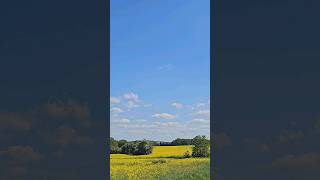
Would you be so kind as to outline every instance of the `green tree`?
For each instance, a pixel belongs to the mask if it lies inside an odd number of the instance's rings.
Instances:
[[[139,155],[146,155],[152,153],[152,148],[153,148],[152,144],[145,140],[144,140],[140,142],[139,142],[137,146],[137,150],[136,154]]]
[[[191,143],[192,139],[182,139],[179,138],[175,139],[175,140],[171,142],[171,145],[177,146],[182,145],[191,145]]]
[[[148,141],[144,140],[142,141],[137,141],[129,142],[125,144],[121,147],[121,153],[125,154],[136,155],[146,155],[151,153],[152,152],[153,144]]]
[[[110,137],[110,154],[113,154],[120,153],[120,148],[118,147],[118,143],[114,138]]]
[[[125,140],[119,140],[118,143],[118,147],[120,148],[125,144],[128,142]]]
[[[209,157],[210,153],[209,149],[210,143],[210,142],[205,136],[201,136],[199,135],[192,139],[192,144],[195,146],[192,149],[192,156],[195,157]]]
[[[121,149],[121,153],[125,154],[129,154],[131,155],[136,154],[137,150],[137,144],[133,142],[129,143],[127,143],[123,145]]]

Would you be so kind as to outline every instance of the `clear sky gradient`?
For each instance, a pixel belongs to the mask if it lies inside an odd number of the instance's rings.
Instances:
[[[209,118],[210,112],[209,108],[210,88],[210,42],[209,38],[210,34],[210,17],[209,0],[111,0],[111,97],[110,101],[111,107],[111,136],[117,139],[126,139],[130,140],[143,139],[170,141],[176,138],[191,138],[197,135],[205,135],[209,138]]]

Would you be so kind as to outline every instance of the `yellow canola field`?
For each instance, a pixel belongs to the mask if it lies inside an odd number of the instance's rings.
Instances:
[[[154,146],[152,154],[148,155],[133,156],[129,155],[119,154],[110,154],[110,172],[112,180],[139,180],[168,179],[201,180],[205,180],[210,179],[210,162],[209,158],[182,158],[184,153],[188,151],[192,154],[192,146]]]

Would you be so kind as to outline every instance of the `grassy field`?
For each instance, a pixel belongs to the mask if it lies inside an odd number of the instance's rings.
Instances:
[[[209,158],[183,158],[183,154],[187,151],[192,152],[192,146],[155,146],[152,154],[148,155],[133,156],[121,154],[110,154],[111,180],[151,180],[155,179],[168,180],[206,180],[210,179],[210,162]]]

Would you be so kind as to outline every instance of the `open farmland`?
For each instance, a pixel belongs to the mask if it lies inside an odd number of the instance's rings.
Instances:
[[[192,152],[192,146],[154,146],[152,154],[148,155],[142,155],[136,156],[121,154],[111,154],[110,156],[111,180],[148,180],[157,179],[170,180],[174,179],[193,180],[206,180],[210,179],[210,162],[209,158],[184,158],[183,154],[187,151]]]

